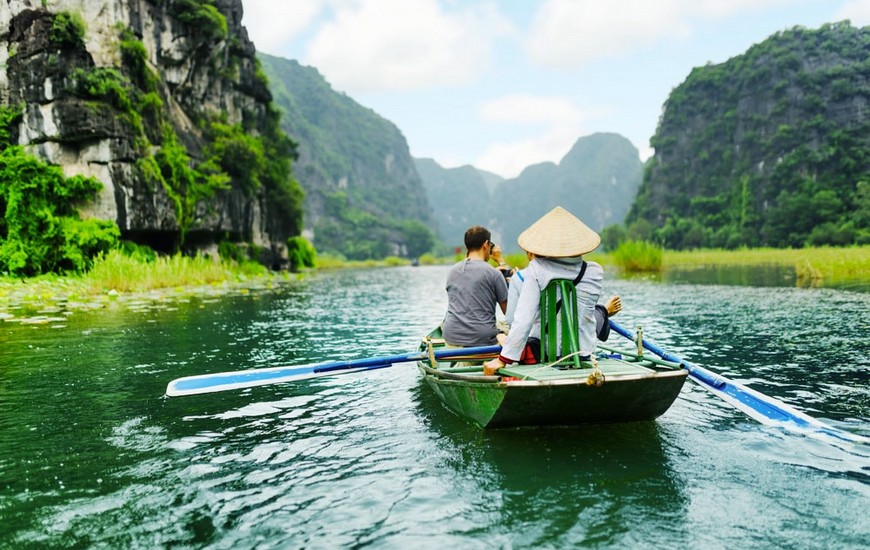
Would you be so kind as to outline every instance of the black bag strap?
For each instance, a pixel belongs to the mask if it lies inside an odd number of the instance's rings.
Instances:
[[[587,262],[584,260],[581,265],[581,269],[578,275],[573,279],[572,283],[575,287],[579,284],[583,277],[586,271],[587,266]],[[557,316],[560,311],[561,306],[562,302],[562,298],[560,297],[556,305],[556,312]]]
[[[587,263],[584,259],[584,261],[582,261],[581,269],[579,273],[576,278],[572,281],[575,287],[576,287],[582,279],[584,275],[587,268]]]

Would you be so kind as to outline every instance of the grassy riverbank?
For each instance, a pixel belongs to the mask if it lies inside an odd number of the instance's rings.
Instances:
[[[298,279],[304,275],[270,272],[257,263],[215,262],[206,258],[160,257],[152,261],[135,259],[114,251],[97,260],[93,268],[85,274],[68,276],[46,275],[23,279],[0,276],[0,321],[15,322],[49,323],[61,320],[72,311],[98,309],[117,303],[147,300],[157,301],[196,295],[247,292],[255,288],[266,288]],[[792,267],[800,286],[826,286],[849,280],[865,280],[870,278],[870,246],[844,248],[824,247],[801,249],[770,249],[663,251],[660,271],[721,266],[762,266],[775,265]],[[324,255],[318,258],[318,269],[403,266],[411,264],[407,259],[389,258],[378,261],[356,262]],[[589,258],[609,267],[620,264],[613,254],[593,253]],[[420,259],[421,265],[452,263],[456,259],[427,256]],[[507,255],[506,261],[517,268],[527,265],[525,254]]]
[[[591,253],[588,258],[601,264],[628,271],[665,272],[671,270],[729,266],[779,266],[793,269],[799,286],[823,286],[836,284],[843,281],[870,280],[870,245],[847,247],[816,247],[800,249],[782,249],[764,248],[731,250],[709,249],[682,251],[634,249],[630,252],[639,256],[638,260],[644,269],[630,269],[635,264],[629,263],[626,269],[626,259],[617,253]],[[523,268],[527,263],[524,254],[512,254],[506,260],[512,265]]]
[[[255,288],[268,287],[298,278],[294,274],[269,272],[262,265],[254,263],[216,262],[203,257],[193,258],[179,256],[159,257],[151,261],[132,258],[117,251],[112,251],[105,256],[97,259],[92,269],[85,274],[64,276],[50,274],[29,278],[0,277],[0,321],[42,324],[61,322],[74,311],[101,309],[116,303],[132,303],[151,302],[185,298],[194,295],[224,294],[236,292],[246,293]]]
[[[847,280],[870,279],[870,245],[847,247],[816,247],[800,249],[777,249],[767,248],[732,250],[664,251],[662,262],[663,269],[714,266],[753,266],[776,265],[793,267],[798,281],[806,285],[817,286]]]

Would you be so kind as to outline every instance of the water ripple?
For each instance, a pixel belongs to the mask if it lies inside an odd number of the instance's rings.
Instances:
[[[599,547],[790,547],[812,541],[820,547],[862,548],[870,529],[864,504],[870,496],[870,451],[864,446],[817,440],[754,421],[690,381],[672,408],[655,422],[560,429],[483,431],[449,412],[420,379],[414,365],[182,399],[161,398],[167,380],[191,374],[406,353],[444,316],[446,267],[323,273],[269,293],[148,312],[153,318],[70,319],[70,327],[35,337],[19,326],[0,337],[0,542],[15,546],[271,548],[304,547]],[[674,353],[777,398],[843,429],[870,435],[870,345],[865,337],[869,296],[837,291],[651,284],[640,281],[606,281],[607,290],[620,294],[625,305],[619,322],[632,329],[642,323],[645,335]]]

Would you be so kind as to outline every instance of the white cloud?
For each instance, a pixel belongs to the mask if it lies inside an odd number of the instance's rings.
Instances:
[[[560,140],[554,140],[547,135],[508,143],[493,143],[472,164],[476,167],[499,175],[506,178],[515,178],[527,167],[536,164],[547,161],[557,162],[559,160],[551,158],[555,153],[559,153],[559,158],[563,157],[570,149],[573,142],[567,146]]]
[[[243,24],[246,28],[257,50],[275,55],[281,55],[281,49],[292,41],[312,23],[321,12],[324,7],[324,2],[315,0],[307,0],[303,2],[288,2],[284,0],[243,0]]]
[[[576,126],[583,117],[582,113],[573,103],[566,99],[557,97],[545,97],[519,94],[499,98],[485,103],[480,110],[481,117],[484,121],[529,124],[540,124],[538,123],[569,125]]]
[[[361,0],[336,8],[333,19],[324,24],[309,44],[304,62],[317,67],[336,88],[356,93],[386,90],[411,90],[462,84],[475,78],[483,68],[491,53],[492,41],[497,37],[510,31],[510,25],[497,11],[493,4],[483,3],[448,11],[436,0]]]
[[[570,68],[598,59],[617,55],[650,45],[665,35],[685,34],[690,30],[676,9],[679,3],[675,0],[664,0],[653,2],[645,0],[613,0],[609,3],[595,0],[548,0],[536,14],[526,45],[528,53],[533,60],[546,65],[564,68]]]
[[[494,142],[472,163],[478,167],[506,177],[515,177],[525,168],[533,164],[549,161],[558,163],[584,133],[582,122],[589,115],[578,108],[568,99],[556,97],[544,97],[525,95],[514,95],[495,99],[482,106],[480,114],[482,120],[489,123],[518,124],[530,127],[537,126],[540,131],[527,138],[509,142]]]
[[[750,12],[757,12],[780,5],[784,5],[793,4],[795,0],[710,0],[698,1],[684,0],[680,9],[691,16],[695,15],[709,19],[723,19],[732,17]]]
[[[849,19],[853,26],[861,27],[870,25],[870,0],[850,0],[843,4],[836,13],[833,21],[840,21],[845,19]]]
[[[593,61],[611,58],[652,46],[661,41],[692,37],[697,20],[718,20],[733,17],[751,11],[761,11],[789,0],[655,0],[611,0],[605,3],[598,0],[546,0],[536,14],[526,42],[526,51],[531,59],[544,65],[560,68],[574,68]]]

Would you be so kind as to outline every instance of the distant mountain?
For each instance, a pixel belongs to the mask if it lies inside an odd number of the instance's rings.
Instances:
[[[613,133],[597,133],[579,139],[559,164],[548,162],[527,167],[517,178],[500,180],[498,176],[469,167],[445,169],[430,160],[416,160],[417,168],[422,178],[435,214],[441,225],[441,239],[451,246],[461,246],[465,229],[475,224],[486,225],[506,251],[518,251],[517,238],[522,231],[555,206],[562,206],[577,216],[592,228],[599,231],[605,226],[621,223],[631,206],[642,178],[642,164],[637,150],[628,139]]]
[[[415,166],[423,181],[428,199],[438,220],[439,238],[452,247],[462,246],[464,231],[474,225],[488,225],[494,218],[494,209],[492,203],[493,191],[503,179],[497,175],[479,170],[469,165],[456,168],[443,168],[431,159],[415,159]]]
[[[280,108],[282,129],[298,143],[299,160],[294,164],[294,174],[305,192],[305,226],[319,252],[340,253],[351,259],[381,258],[388,255],[417,256],[432,247],[436,222],[404,137],[396,126],[343,94],[335,92],[317,70],[294,61],[259,53],[258,57],[267,76],[274,103]]]
[[[762,246],[786,247],[870,242],[870,27],[856,28],[845,22],[810,30],[799,27],[780,32],[724,63],[695,68],[669,95],[652,143],[655,151],[629,219],[629,233],[644,233],[672,248]]]
[[[494,199],[498,212],[498,223],[505,246],[516,247],[516,239],[522,231],[555,206],[560,205],[572,213],[594,230],[599,231],[608,225],[621,223],[631,207],[642,178],[642,166],[637,148],[625,137],[611,133],[597,133],[579,139],[558,165],[551,163],[544,163],[528,167],[517,178],[502,182]]]

